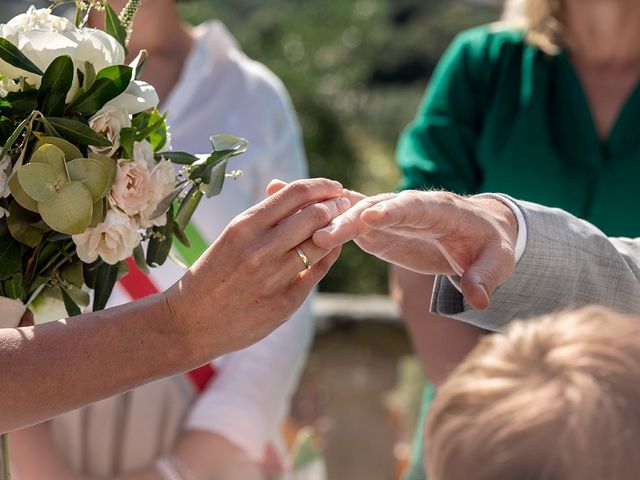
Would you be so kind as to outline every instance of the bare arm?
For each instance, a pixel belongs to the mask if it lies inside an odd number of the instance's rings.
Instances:
[[[347,207],[338,198],[342,193],[342,185],[327,180],[317,179],[297,182],[237,217],[213,245],[179,282],[162,294],[112,309],[39,326],[0,330],[0,433],[33,424],[88,403],[128,390],[146,382],[192,368],[215,357],[247,346],[265,337],[295,311],[337,258],[340,249],[325,249],[315,246],[309,238],[318,227],[327,223]],[[306,271],[294,248],[301,244],[314,266]]]
[[[427,379],[436,386],[440,385],[475,346],[480,338],[486,331],[472,325],[456,321],[449,318],[429,313],[429,305],[435,277],[416,273],[396,266],[391,266],[390,289],[392,297],[400,306],[404,320],[411,337],[414,348],[419,358]]]

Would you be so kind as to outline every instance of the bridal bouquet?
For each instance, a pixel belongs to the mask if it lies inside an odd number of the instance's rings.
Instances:
[[[38,313],[38,305],[63,304],[69,317],[77,314],[91,302],[89,292],[93,290],[93,310],[104,308],[117,279],[126,272],[126,258],[133,257],[142,270],[166,262],[173,240],[188,244],[184,229],[201,199],[219,194],[226,176],[226,160],[245,151],[247,141],[227,135],[211,136],[213,152],[204,156],[171,151],[165,116],[157,110],[158,97],[153,87],[139,79],[147,55],[142,51],[131,64],[125,65],[127,42],[139,1],[131,0],[118,15],[105,0],[76,0],[75,22],[53,14],[51,9],[31,9],[0,27],[0,327],[16,326],[27,306]],[[90,9],[105,10],[105,31],[86,27]]]

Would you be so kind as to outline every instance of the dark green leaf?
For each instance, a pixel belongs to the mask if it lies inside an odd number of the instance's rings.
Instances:
[[[45,117],[40,117],[40,120],[44,129],[49,137],[52,137],[56,138],[60,136],[60,135],[57,131],[50,123]]]
[[[97,270],[95,279],[94,292],[93,311],[98,311],[104,309],[110,297],[118,277],[118,272],[119,268],[118,264],[112,265],[102,262]],[[84,280],[87,280],[86,275]]]
[[[83,263],[83,276],[85,283],[90,289],[95,290],[95,286],[97,278],[97,275],[101,265],[104,263],[100,258],[94,262],[90,264]]]
[[[172,235],[174,224],[172,209],[167,212],[167,222],[165,226],[159,227],[154,227],[151,231],[155,234],[149,241],[147,248],[147,254],[146,258],[148,266],[159,266],[165,263],[171,249],[172,243]]]
[[[105,8],[105,24],[104,28],[105,32],[109,34],[115,38],[126,50],[126,45],[127,31],[119,20],[118,16],[111,6],[107,2],[104,4]]]
[[[41,241],[44,234],[49,228],[41,223],[41,217],[36,213],[25,209],[20,206],[17,201],[13,201],[9,209],[9,216],[7,221],[8,227],[13,238],[19,242],[30,247],[35,248]]]
[[[167,211],[173,202],[178,196],[181,193],[182,189],[178,189],[173,192],[160,201],[157,206],[156,209],[149,218],[153,220],[161,215]]]
[[[122,128],[120,131],[120,145],[123,150],[123,158],[130,160],[134,159],[134,151],[135,133],[133,128]]]
[[[82,88],[86,91],[90,89],[95,81],[96,77],[95,67],[89,62],[85,62],[84,79],[82,83]]]
[[[78,112],[88,117],[92,116],[108,102],[121,94],[127,89],[132,78],[132,70],[130,66],[117,65],[104,68],[98,73],[94,82],[91,88],[74,100],[69,107],[70,111]]]
[[[208,184],[200,183],[200,190],[209,198],[219,195],[222,190],[226,177],[227,159],[211,173],[210,180]]]
[[[66,97],[72,85],[74,77],[74,66],[71,57],[66,54],[55,59],[46,70],[42,78],[42,82],[38,94],[38,102],[41,112],[46,116],[60,117],[64,115],[66,101]]]
[[[67,118],[53,117],[48,117],[47,119],[52,126],[57,130],[62,137],[75,144],[90,145],[100,147],[108,147],[112,145],[110,141],[80,121]]]
[[[144,251],[142,245],[140,244],[133,250],[133,257],[139,269],[148,275],[150,272],[148,265],[146,264]]]
[[[146,123],[143,129],[138,130],[136,138],[137,141],[141,141],[145,139],[149,136],[159,131],[160,131],[160,136],[164,135],[166,140],[166,123],[167,113],[161,116],[156,108],[154,111],[150,113]]]
[[[168,151],[155,155],[155,160],[159,161],[163,158],[170,161],[175,164],[190,165],[195,162],[199,160],[197,156],[191,154],[186,152],[174,151]]]
[[[21,52],[18,48],[5,38],[0,38],[0,58],[11,65],[31,73],[38,75],[43,75],[43,72]]]
[[[176,216],[175,221],[179,228],[183,230],[191,219],[195,211],[203,196],[203,193],[197,185],[192,186],[184,200],[181,202],[180,207]]]
[[[21,272],[22,267],[21,250],[20,244],[10,235],[5,235],[0,238],[0,280],[5,280],[11,277],[15,274]]]
[[[172,233],[178,241],[184,245],[189,248],[191,248],[191,244],[188,236],[183,229],[182,229],[174,222],[173,227],[174,225]]]
[[[14,143],[24,130],[26,126],[30,120],[30,117],[26,118],[18,125],[13,133],[5,143],[0,153],[0,159],[4,158]]]
[[[6,101],[10,103],[11,107],[8,113],[13,116],[26,116],[31,114],[37,107],[38,91],[34,90],[26,90],[28,91],[14,92],[10,92],[5,96]]]
[[[22,273],[17,273],[10,278],[2,282],[4,292],[4,296],[14,299],[22,299],[24,292],[24,281]]]
[[[69,294],[64,288],[60,288],[62,295],[65,307],[67,312],[70,317],[76,316],[81,314],[81,310],[78,306],[73,300]]]

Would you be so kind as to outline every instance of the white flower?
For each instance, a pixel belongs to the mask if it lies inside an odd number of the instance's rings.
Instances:
[[[128,216],[112,208],[108,212],[104,222],[89,228],[84,233],[72,236],[79,258],[87,264],[97,260],[99,255],[106,263],[113,265],[131,256],[135,248],[141,241],[137,226]]]
[[[132,115],[148,110],[158,105],[159,98],[154,87],[143,81],[133,80],[129,85],[126,91],[114,99],[107,103],[107,105],[121,109]]]
[[[134,161],[118,160],[116,178],[109,197],[111,204],[130,217],[135,217],[142,228],[165,225],[166,215],[155,216],[158,204],[175,189],[175,172],[172,163],[164,159],[159,162],[155,162],[151,145],[145,141],[134,144]]]
[[[85,73],[85,62],[92,64],[96,72],[110,65],[123,64],[125,57],[124,49],[115,39],[103,31],[87,28],[79,29],[66,18],[52,15],[50,9],[37,9],[33,6],[24,14],[19,15],[7,23],[0,25],[0,37],[8,40],[12,43],[36,65],[44,72],[54,59],[61,55],[70,55],[73,60],[75,68]],[[0,74],[10,79],[25,77],[28,83],[36,87],[40,85],[41,77],[22,70],[0,60]],[[78,79],[76,74],[73,86],[67,97],[68,102],[75,96],[79,87]]]
[[[131,120],[127,112],[113,106],[106,105],[89,120],[89,125],[92,129],[106,137],[112,143],[112,147],[89,147],[95,152],[104,154],[111,157],[118,149],[120,145],[120,129],[131,127]]]
[[[26,306],[21,301],[0,296],[0,328],[14,328],[19,325],[26,310]]]

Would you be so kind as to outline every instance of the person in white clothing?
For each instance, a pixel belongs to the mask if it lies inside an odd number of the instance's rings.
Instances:
[[[297,313],[280,329],[254,346],[216,360],[213,380],[199,379],[200,393],[185,376],[159,381],[119,397],[109,399],[13,435],[13,463],[20,480],[67,480],[93,478],[143,479],[154,480],[180,478],[267,479],[264,464],[269,451],[278,451],[279,431],[304,364],[314,331],[309,298]],[[234,216],[264,198],[268,181],[276,177],[288,181],[307,176],[305,154],[297,119],[284,86],[266,67],[246,57],[222,23],[215,21],[192,28],[181,23],[174,0],[156,0],[142,4],[129,49],[133,55],[143,48],[150,53],[143,77],[156,86],[161,98],[161,111],[168,111],[172,149],[202,153],[210,150],[209,137],[215,133],[227,133],[248,138],[249,152],[233,160],[228,168],[244,172],[240,179],[227,182],[220,196],[200,204],[189,230],[193,246],[212,243]],[[184,273],[184,268],[169,259],[162,267],[151,270],[150,280],[160,291],[170,286]],[[111,300],[112,305],[130,302],[133,293],[118,283]],[[116,11],[127,2],[123,0],[110,0]]]

